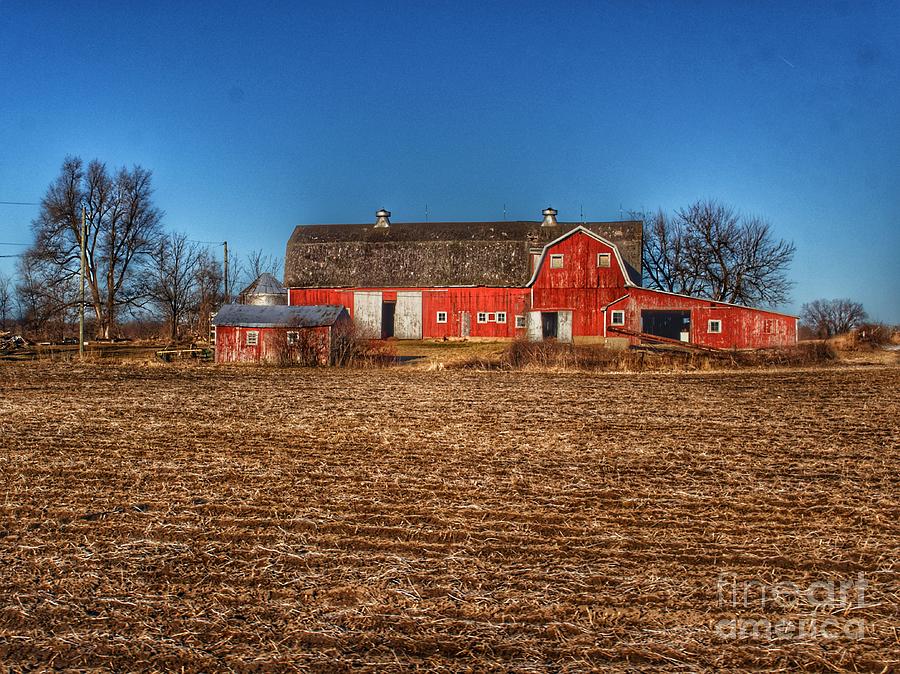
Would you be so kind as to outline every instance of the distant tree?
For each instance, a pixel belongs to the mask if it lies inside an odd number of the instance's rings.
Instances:
[[[193,299],[191,305],[192,323],[197,333],[201,335],[208,335],[210,331],[210,315],[220,307],[224,300],[224,276],[222,263],[206,249],[200,252],[200,257],[195,273]]]
[[[776,305],[788,301],[791,284],[786,275],[796,251],[792,243],[775,237],[770,224],[761,218],[741,216],[731,207],[710,200],[697,202],[668,216],[660,210],[655,214],[637,214],[644,222],[644,245],[641,257],[646,287],[677,293],[707,297],[713,300],[746,305]]]
[[[193,302],[197,280],[197,272],[204,258],[204,251],[199,245],[189,240],[185,234],[165,234],[158,238],[149,255],[150,259],[142,286],[142,293],[167,321],[171,341],[177,341],[181,325],[191,308]]]
[[[819,337],[823,339],[847,332],[861,325],[867,318],[867,314],[862,304],[848,299],[818,299],[802,305],[801,316],[801,321],[806,325]]]
[[[6,330],[12,309],[13,303],[13,286],[12,279],[6,274],[0,271],[0,330]]]
[[[269,273],[277,278],[281,276],[282,263],[282,259],[273,255],[264,253],[262,249],[257,249],[250,252],[247,257],[247,269],[249,277],[248,284],[257,278],[263,273]]]
[[[20,322],[26,333],[39,338],[58,339],[63,337],[67,326],[76,317],[78,297],[75,277],[60,277],[56,267],[31,251],[27,251],[17,262],[17,281],[15,287],[15,292]]]
[[[85,167],[80,158],[70,156],[65,159],[58,177],[48,188],[42,201],[39,215],[32,225],[35,241],[29,252],[34,262],[43,265],[49,282],[63,285],[79,274],[81,233],[82,203],[86,206],[86,275],[89,303],[95,314],[99,336],[108,338],[113,335],[119,311],[135,305],[139,299],[138,284],[140,264],[160,234],[161,211],[152,202],[151,172],[138,166],[131,169],[121,168],[112,176],[101,161],[93,160]]]

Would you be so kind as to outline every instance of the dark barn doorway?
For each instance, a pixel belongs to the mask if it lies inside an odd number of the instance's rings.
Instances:
[[[381,323],[382,327],[382,339],[394,337],[395,314],[396,306],[396,302],[382,302],[382,319]]]
[[[558,334],[558,312],[541,312],[542,334],[542,339],[557,338]]]
[[[690,311],[656,310],[641,310],[641,316],[642,332],[665,338],[681,341],[681,333],[690,331]]]

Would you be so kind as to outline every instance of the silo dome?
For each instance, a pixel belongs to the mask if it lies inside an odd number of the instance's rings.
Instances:
[[[256,305],[287,305],[288,294],[286,289],[271,273],[263,273],[242,291],[239,296],[238,301],[241,304]]]

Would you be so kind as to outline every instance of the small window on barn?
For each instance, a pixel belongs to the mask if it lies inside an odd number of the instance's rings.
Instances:
[[[259,331],[248,331],[246,334],[246,338],[245,342],[247,346],[256,346],[258,343]]]
[[[477,317],[477,322],[480,323],[484,323],[488,322],[488,314],[485,312],[478,312]]]
[[[715,319],[709,319],[708,322],[708,333],[721,333],[722,329],[722,324],[721,320]]]
[[[611,325],[616,326],[625,326],[625,314],[624,310],[615,310],[611,312]]]
[[[298,343],[299,339],[299,333],[295,331],[287,331],[287,343],[290,345],[294,345]]]
[[[211,324],[210,328],[210,332],[209,341],[211,345],[215,345],[216,343],[216,326]]]
[[[447,319],[448,315],[446,311],[438,311],[436,315],[436,322],[439,324],[443,324],[447,323]]]
[[[775,319],[764,319],[763,324],[763,333],[770,335],[775,334],[776,330],[775,329]]]
[[[497,312],[495,315],[495,319],[496,323],[500,323],[505,324],[507,321],[506,316],[506,312]]]
[[[550,259],[550,269],[562,269],[564,266],[564,254],[551,254]]]
[[[522,329],[526,327],[526,320],[524,315],[515,315],[515,327],[518,329]]]
[[[611,263],[610,262],[610,253],[597,253],[597,268],[609,268]]]

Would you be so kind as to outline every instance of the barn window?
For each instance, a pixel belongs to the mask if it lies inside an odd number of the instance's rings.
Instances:
[[[436,315],[436,322],[439,324],[443,324],[447,323],[447,316],[448,316],[446,311],[438,311]]]
[[[258,343],[259,331],[248,331],[246,334],[246,339],[245,343],[249,346],[256,346]]]
[[[485,312],[478,312],[477,317],[477,322],[480,323],[484,323],[488,322],[488,314]]]
[[[609,268],[611,263],[610,262],[610,253],[597,253],[597,268]]]
[[[564,254],[551,254],[550,259],[550,269],[560,269],[564,267]]]
[[[615,310],[611,312],[611,325],[616,326],[625,326],[625,310]]]
[[[506,317],[506,312],[497,312],[495,315],[495,319],[496,323],[500,323],[505,324],[507,320]]]
[[[721,333],[722,329],[722,325],[721,320],[715,319],[709,319],[708,322],[708,333]]]
[[[290,345],[294,345],[298,343],[299,337],[299,333],[295,331],[287,331],[287,343]]]
[[[515,315],[515,326],[518,330],[526,327],[526,321],[524,315]]]
[[[216,343],[216,326],[211,324],[210,328],[210,332],[209,341],[211,345],[215,345]]]
[[[763,324],[763,333],[771,335],[771,334],[775,334],[776,330],[775,329],[775,319],[764,319]]]

